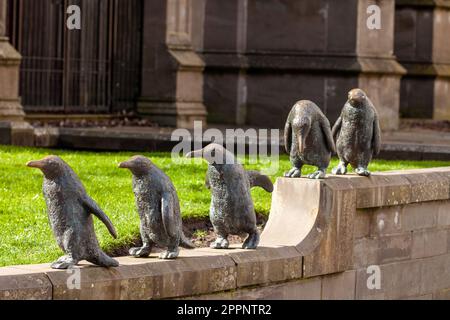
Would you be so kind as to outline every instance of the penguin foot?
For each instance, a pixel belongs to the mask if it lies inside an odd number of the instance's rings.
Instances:
[[[258,232],[256,230],[256,232],[249,234],[248,238],[247,238],[242,246],[243,249],[248,249],[252,250],[256,249],[259,243],[260,237]]]
[[[228,249],[229,247],[229,243],[227,239],[222,237],[218,237],[210,246],[211,248],[216,249]]]
[[[332,174],[337,175],[345,175],[347,172],[347,167],[345,165],[341,164],[340,164],[335,168],[333,168],[332,173]]]
[[[311,179],[324,179],[326,177],[326,173],[324,171],[320,170],[317,171],[313,173],[308,175],[308,178]]]
[[[79,261],[72,258],[73,257],[67,256],[62,256],[56,261],[51,264],[51,268],[54,269],[67,269],[71,268],[76,265],[77,265]]]
[[[366,168],[360,167],[358,167],[355,171],[358,175],[363,176],[369,177],[371,175],[370,170],[369,172]]]
[[[292,178],[300,178],[301,176],[301,169],[295,167],[293,168],[289,171],[290,172],[285,173],[285,177]]]
[[[144,258],[149,256],[151,252],[152,247],[134,247],[129,250],[129,254],[132,256],[139,258]]]
[[[179,249],[177,248],[175,249],[170,249],[167,251],[160,254],[159,258],[162,259],[166,260],[175,259],[178,257],[179,253]]]

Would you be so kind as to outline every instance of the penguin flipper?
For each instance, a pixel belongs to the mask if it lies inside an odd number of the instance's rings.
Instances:
[[[332,133],[331,128],[329,122],[326,118],[323,118],[320,123],[322,131],[324,135],[326,144],[328,148],[328,149],[331,153],[335,153],[336,151],[335,143],[334,142]]]
[[[94,214],[99,220],[103,222],[112,236],[116,239],[117,237],[117,233],[114,226],[109,218],[98,205],[95,201],[88,196],[86,195],[82,200],[85,207],[89,212],[90,213]]]
[[[175,213],[173,203],[174,200],[171,194],[166,192],[162,194],[161,203],[161,211],[163,226],[165,230],[167,235],[171,237],[177,237],[179,230],[180,224],[181,226],[180,216]]]
[[[272,182],[268,176],[264,175],[257,171],[246,171],[247,176],[249,180],[251,188],[255,187],[259,187],[263,188],[266,192],[272,193],[274,189],[273,183]]]
[[[342,125],[342,117],[339,117],[334,125],[332,129],[332,136],[335,142],[337,142],[337,139],[341,129]]]
[[[292,153],[291,152],[292,140],[292,127],[290,119],[290,115],[285,125],[284,134],[285,149],[288,154]]]
[[[381,131],[377,113],[375,113],[373,124],[373,128],[372,147],[373,153],[374,155],[378,155],[380,153],[381,149]]]

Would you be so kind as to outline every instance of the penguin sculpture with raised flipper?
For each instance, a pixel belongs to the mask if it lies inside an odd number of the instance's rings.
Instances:
[[[229,247],[228,235],[249,234],[242,246],[245,249],[256,249],[259,243],[260,236],[257,228],[254,207],[250,192],[250,188],[258,186],[269,192],[273,192],[273,185],[270,179],[256,171],[247,171],[238,162],[234,155],[219,144],[211,144],[202,149],[187,154],[187,158],[204,158],[209,164],[207,174],[207,185],[211,190],[212,196],[210,210],[210,218],[217,236],[216,240],[210,246],[216,249],[225,249]]]
[[[341,115],[337,121],[333,128],[333,136],[336,141],[337,151],[340,162],[338,166],[333,169],[333,174],[342,175],[346,174],[348,163],[352,166],[357,174],[361,176],[370,176],[368,169],[369,164],[373,156],[380,152],[381,140],[381,132],[377,112],[372,103],[363,90],[359,89],[352,89],[349,93],[347,102],[343,108]]]
[[[58,244],[66,254],[53,263],[51,267],[55,269],[67,269],[72,267],[82,260],[86,260],[94,264],[104,267],[115,267],[119,265],[118,262],[107,255],[100,249],[98,241],[96,237],[91,213],[98,217],[106,226],[113,237],[116,238],[117,234],[111,221],[96,203],[86,192],[84,187],[78,177],[68,164],[60,158],[56,156],[48,156],[42,160],[28,162],[27,166],[40,169],[44,173],[43,192],[47,206],[50,224]]]
[[[160,255],[160,259],[174,259],[178,257],[179,253],[179,246],[191,249],[195,246],[187,239],[182,230],[182,224],[179,201],[175,187],[168,176],[151,162],[151,160],[143,156],[135,156],[129,160],[121,163],[118,167],[130,170],[133,176],[133,189],[137,207],[140,218],[140,229],[143,246],[130,249],[130,255],[137,257],[148,257],[150,254],[154,245],[168,249]]]
[[[324,179],[331,159],[332,153],[335,152],[335,145],[332,137],[331,128],[328,120],[316,104],[307,100],[303,100],[296,103],[292,109],[286,122],[284,135],[285,141],[285,148],[290,157],[293,168],[285,174],[285,177],[296,178],[301,177],[301,172],[302,168],[305,164],[318,167],[317,171],[309,175],[308,178],[313,179]]]

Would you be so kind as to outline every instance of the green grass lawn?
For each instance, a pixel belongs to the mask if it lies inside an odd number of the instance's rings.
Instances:
[[[117,229],[119,238],[114,241],[102,224],[96,221],[96,229],[102,247],[108,251],[128,245],[139,236],[138,228],[139,222],[134,203],[134,198],[131,187],[131,173],[117,168],[118,163],[127,159],[134,154],[125,152],[114,153],[76,152],[72,151],[37,149],[0,146],[0,266],[51,262],[62,254],[55,242],[47,219],[45,203],[42,194],[42,173],[38,170],[25,167],[27,161],[40,159],[49,154],[55,154],[60,156],[73,167],[80,177],[89,193],[110,217]],[[181,204],[183,218],[207,218],[211,193],[203,186],[207,165],[203,161],[183,159],[180,164],[174,165],[169,153],[143,153],[171,177],[177,189]],[[369,169],[375,171],[450,166],[450,162],[390,161],[374,161]],[[270,212],[271,195],[261,190],[255,188],[252,192],[257,212],[266,215]],[[284,155],[280,160],[279,172],[271,177],[274,180],[291,167],[288,158]],[[247,165],[246,169],[261,169],[260,165]],[[312,172],[314,168],[306,167],[303,173]],[[334,159],[330,167],[338,162]]]

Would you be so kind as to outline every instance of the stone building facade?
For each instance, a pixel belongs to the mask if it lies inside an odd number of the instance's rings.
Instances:
[[[400,116],[450,120],[449,85],[450,47],[444,39],[450,30],[450,1],[445,0],[246,0],[132,0],[133,8],[117,8],[117,0],[96,0],[99,4],[90,8],[89,21],[96,21],[95,12],[116,12],[111,21],[132,21],[139,24],[119,37],[114,36],[127,23],[112,25],[112,37],[116,41],[110,54],[105,54],[106,65],[122,66],[139,60],[139,69],[130,71],[126,81],[115,80],[124,77],[105,74],[107,91],[112,98],[105,99],[102,108],[96,108],[96,101],[85,97],[81,90],[91,86],[85,84],[81,67],[75,88],[69,87],[68,92],[80,90],[84,103],[95,102],[86,108],[61,108],[54,112],[102,113],[117,111],[116,106],[134,110],[163,126],[191,127],[194,120],[238,126],[247,126],[280,128],[293,104],[300,99],[313,100],[322,108],[332,123],[336,120],[351,88],[360,87],[366,91],[378,108],[384,130],[398,130]],[[8,79],[8,85],[0,89],[0,116],[10,120],[9,114],[14,114],[16,119],[23,119],[24,113],[19,104],[18,81],[30,81],[23,72],[18,80],[20,56],[10,43],[16,41],[17,35],[10,42],[3,36],[2,44],[10,53],[0,59],[1,79]],[[8,6],[16,6],[15,0],[1,0],[1,34],[10,35],[11,30],[6,25],[15,25],[19,31],[23,21]],[[140,54],[118,61],[124,54],[116,54],[116,47],[138,49]],[[368,21],[379,9],[380,27],[375,29],[368,27]],[[60,6],[74,3],[80,5],[83,14],[89,9],[85,0],[61,1]],[[133,91],[116,99],[114,93],[128,84]],[[41,106],[30,107],[24,104],[25,113],[39,113]],[[20,86],[22,101],[28,101],[26,87]],[[82,16],[82,29],[89,17]],[[88,29],[75,32],[90,34]],[[69,54],[61,59],[72,59]]]

